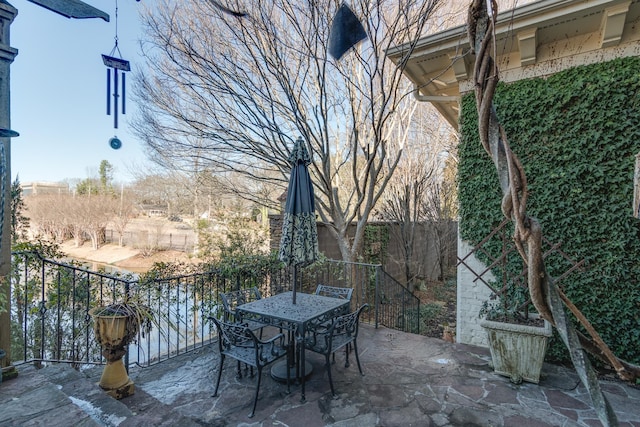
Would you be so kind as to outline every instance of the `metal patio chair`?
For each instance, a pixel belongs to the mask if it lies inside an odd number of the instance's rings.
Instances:
[[[220,294],[222,301],[224,312],[223,319],[227,322],[244,323],[253,331],[260,331],[260,337],[262,337],[262,329],[269,325],[257,319],[249,318],[246,317],[242,318],[236,311],[236,307],[243,304],[257,300],[262,299],[260,292],[256,286],[251,288],[243,289]]]
[[[364,375],[360,364],[357,346],[357,339],[359,328],[359,319],[361,312],[370,306],[365,304],[353,312],[335,318],[328,328],[323,325],[319,325],[311,330],[306,336],[304,341],[305,349],[321,354],[325,356],[325,364],[329,379],[332,394],[335,396],[335,391],[332,379],[331,368],[330,355],[340,348],[353,344],[356,360],[360,374]],[[349,367],[349,352],[345,350],[345,367]]]
[[[335,287],[321,284],[317,286],[315,293],[316,295],[329,296],[327,297],[346,299],[350,301],[353,293],[353,288],[349,288]]]
[[[210,317],[217,327],[220,358],[220,362],[215,389],[213,397],[217,397],[225,358],[230,357],[251,367],[251,377],[253,373],[253,368],[257,368],[257,382],[252,410],[248,417],[253,417],[256,409],[263,368],[275,361],[287,355],[287,349],[284,334],[278,334],[265,341],[258,338],[250,328],[242,324],[225,322],[214,317]],[[289,392],[289,384],[290,380],[287,372],[287,392]],[[238,377],[241,378],[241,371],[238,369]]]
[[[352,294],[353,292],[353,288],[348,288],[331,286],[327,285],[319,284],[316,289],[315,294],[334,298],[345,299],[351,301]],[[351,350],[349,345],[345,348],[345,352],[350,352]],[[335,352],[332,357],[335,364]],[[331,324],[328,322],[324,325],[327,327]],[[350,304],[349,309],[350,311]]]

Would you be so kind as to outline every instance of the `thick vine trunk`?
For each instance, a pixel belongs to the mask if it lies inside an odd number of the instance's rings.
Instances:
[[[553,280],[546,271],[542,253],[542,231],[538,221],[526,214],[526,204],[528,196],[527,182],[523,167],[516,155],[511,151],[506,133],[498,119],[492,101],[498,81],[498,70],[492,55],[495,37],[494,30],[497,14],[497,4],[490,0],[474,0],[470,6],[468,23],[469,41],[476,56],[474,71],[474,80],[480,141],[496,166],[503,195],[502,204],[503,214],[514,222],[514,242],[528,269],[528,282],[529,292],[532,302],[542,317],[554,325],[568,349],[575,368],[582,382],[589,392],[595,409],[604,426],[617,426],[617,418],[602,392],[596,375],[580,343],[580,339],[573,325],[565,313],[563,302],[569,306],[573,313],[593,338],[592,344],[599,350],[597,355],[605,357],[616,369],[621,378],[628,379],[633,376],[610,351],[587,320],[556,286]]]

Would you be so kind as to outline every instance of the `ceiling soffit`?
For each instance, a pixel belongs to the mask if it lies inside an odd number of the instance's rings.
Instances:
[[[497,20],[496,31],[497,60],[501,75],[501,80],[506,82],[547,75],[578,65],[603,61],[622,56],[640,56],[640,0],[543,0],[500,13]],[[474,58],[469,52],[469,46],[465,25],[422,38],[408,61],[404,74],[413,82],[418,100],[431,102],[456,129],[458,117],[458,96],[473,89],[469,81],[473,68]],[[388,50],[387,55],[397,64],[408,49],[404,45]]]

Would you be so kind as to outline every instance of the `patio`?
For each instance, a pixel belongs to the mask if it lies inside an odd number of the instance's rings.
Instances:
[[[494,374],[490,367],[488,350],[478,347],[449,343],[442,340],[362,324],[358,342],[365,376],[360,377],[354,359],[350,368],[344,368],[344,354],[337,354],[333,372],[338,396],[332,399],[322,357],[308,352],[308,360],[313,363],[314,371],[307,383],[307,403],[300,403],[300,386],[292,385],[292,394],[286,395],[286,385],[274,382],[265,371],[255,416],[248,419],[256,378],[235,379],[235,362],[225,363],[219,398],[212,397],[217,361],[217,347],[215,343],[150,367],[132,369],[130,375],[136,384],[136,394],[118,402],[108,397],[96,386],[102,367],[96,367],[80,373],[65,364],[53,365],[37,371],[28,365],[21,366],[19,378],[0,384],[0,425],[16,425],[193,426],[279,425],[312,427],[320,426],[600,426],[587,394],[573,370],[546,364],[540,384],[511,384],[508,379]],[[616,413],[621,426],[640,426],[640,390],[615,381],[603,381],[602,386]]]

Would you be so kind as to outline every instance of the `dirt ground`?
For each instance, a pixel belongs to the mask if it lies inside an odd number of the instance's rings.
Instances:
[[[194,259],[184,252],[172,250],[166,250],[155,252],[151,255],[145,257],[140,250],[125,246],[121,247],[115,244],[105,244],[96,250],[92,249],[90,242],[85,242],[85,244],[77,248],[72,240],[61,245],[61,250],[71,257],[86,260],[117,267],[135,272],[143,272],[148,270],[156,262],[194,262]]]
[[[456,290],[455,281],[451,281],[445,282],[432,281],[427,283],[424,290],[413,292],[420,299],[422,308],[421,313],[423,324],[421,334],[431,337],[444,339],[451,342],[455,341],[456,315]]]

